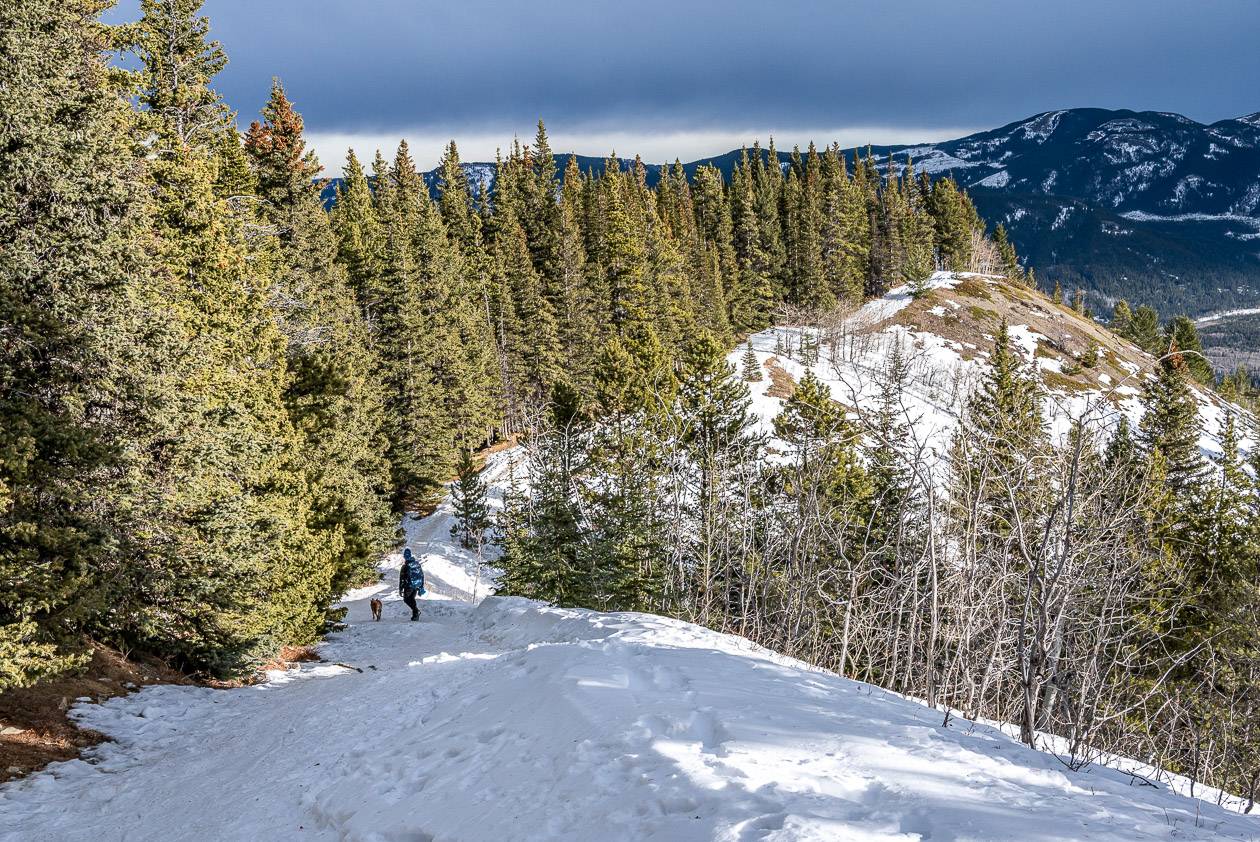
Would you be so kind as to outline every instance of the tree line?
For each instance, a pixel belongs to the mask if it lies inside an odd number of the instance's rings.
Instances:
[[[140,20],[116,27],[100,22],[109,0],[36,0],[0,9],[0,447],[0,689],[29,683],[84,662],[88,637],[159,655],[191,671],[234,675],[285,645],[311,642],[326,627],[329,605],[397,541],[397,516],[439,494],[471,448],[535,428],[564,396],[626,404],[640,374],[659,365],[680,370],[689,341],[703,334],[719,348],[771,322],[785,305],[811,309],[855,304],[941,267],[1021,270],[1005,237],[989,238],[967,195],[952,182],[916,176],[909,162],[883,178],[869,156],[848,161],[835,147],[780,156],[774,148],[750,150],[728,183],[711,167],[688,181],[679,165],[650,190],[640,162],[596,175],[554,158],[542,123],[532,145],[513,144],[498,162],[493,190],[469,182],[453,142],[444,153],[438,196],[431,197],[404,142],[390,159],[377,152],[368,172],[352,152],[332,211],[320,204],[319,163],[305,145],[302,120],[280,84],[246,132],[212,85],[227,60],[196,0],[142,0]],[[114,60],[120,52],[134,57],[131,71]]]

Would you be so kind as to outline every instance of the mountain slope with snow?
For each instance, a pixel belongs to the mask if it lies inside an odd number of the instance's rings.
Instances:
[[[762,366],[779,375],[753,385],[753,407],[768,435],[785,396],[784,376],[797,383],[808,368],[829,387],[833,398],[856,413],[875,408],[882,377],[894,348],[899,348],[909,370],[901,401],[903,412],[926,461],[934,464],[946,451],[969,394],[983,376],[995,334],[1004,319],[1014,344],[1045,387],[1044,413],[1054,435],[1063,436],[1074,420],[1084,420],[1097,429],[1108,430],[1124,416],[1135,430],[1142,416],[1142,384],[1153,376],[1154,358],[1085,316],[1038,293],[996,277],[964,273],[937,272],[927,281],[928,292],[915,300],[905,286],[867,304],[829,329],[779,326],[754,335],[749,340]],[[1208,389],[1192,386],[1199,408],[1202,452],[1208,459],[1222,452],[1218,435],[1230,405]],[[818,361],[803,365],[799,345],[803,336],[819,345]],[[1249,452],[1256,442],[1244,435],[1239,445]],[[743,350],[737,350],[728,358],[738,369]]]
[[[479,840],[723,840],[1252,840],[1260,837],[1260,821],[1145,781],[1150,771],[1127,761],[1073,772],[1052,754],[1032,751],[994,727],[945,717],[939,711],[697,626],[653,616],[556,609],[517,598],[469,599],[478,559],[449,543],[450,509],[408,523],[409,541],[424,557],[430,589],[420,622],[411,624],[394,591],[397,558],[385,561],[380,584],[347,595],[347,628],[320,646],[323,661],[271,673],[266,684],[230,690],[161,686],[73,710],[77,720],[114,738],[86,756],[0,788],[0,840],[251,840],[269,838],[379,842]],[[512,457],[499,454],[487,472],[502,485]],[[385,599],[385,620],[371,622],[367,602],[373,595]]]

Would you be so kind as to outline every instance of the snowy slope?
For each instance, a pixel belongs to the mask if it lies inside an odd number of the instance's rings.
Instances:
[[[420,623],[411,623],[393,591],[395,562],[386,561],[382,585],[348,594],[348,628],[320,647],[325,661],[271,674],[266,684],[232,690],[161,686],[73,711],[80,721],[115,738],[87,756],[0,788],[0,840],[231,840],[292,839],[397,842],[472,840],[724,840],[1260,840],[1260,820],[1181,796],[1105,767],[1073,772],[1052,755],[1029,750],[995,728],[956,719],[945,726],[938,711],[690,624],[644,615],[555,609],[516,598],[464,601],[475,559],[448,544],[449,508],[408,526],[413,546],[424,553],[431,591]],[[384,622],[371,623],[367,602],[374,593],[386,600]],[[488,470],[502,479],[510,457],[498,456]]]
[[[1014,287],[1000,278],[969,273],[936,272],[926,282],[927,294],[915,301],[904,286],[862,306],[833,329],[834,344],[819,329],[778,325],[754,335],[749,340],[763,368],[780,368],[798,383],[808,368],[829,387],[833,398],[856,412],[876,409],[881,377],[895,348],[899,348],[910,369],[900,406],[927,463],[944,456],[968,396],[984,374],[1000,318],[1005,317],[1013,344],[1043,380],[1045,414],[1053,436],[1063,437],[1075,419],[1086,419],[1097,429],[1110,429],[1123,415],[1135,430],[1142,416],[1141,386],[1152,374],[1155,359],[1082,316],[1030,290]],[[1206,459],[1221,454],[1220,432],[1228,405],[1208,390],[1194,386],[1202,431],[1199,445]],[[783,399],[770,394],[775,384],[768,377],[750,386],[760,431],[772,436],[774,417],[781,411]],[[1067,376],[1074,355],[1084,352],[1091,341],[1099,348],[1100,360],[1096,367]],[[804,334],[820,344],[818,362],[803,366],[798,349]],[[1242,425],[1240,445],[1248,453],[1255,444]],[[740,371],[743,346],[730,353],[728,361]]]

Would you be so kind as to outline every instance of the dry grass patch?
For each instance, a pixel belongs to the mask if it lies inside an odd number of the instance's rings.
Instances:
[[[790,398],[796,387],[796,381],[789,372],[784,369],[777,357],[772,356],[765,361],[764,366],[769,372],[771,383],[765,394],[782,399]]]
[[[988,285],[985,281],[975,278],[963,278],[953,289],[959,295],[972,298],[984,300],[991,300],[992,296]]]
[[[1084,382],[1062,373],[1050,371],[1041,371],[1041,377],[1047,388],[1062,390],[1074,393],[1092,391],[1096,386]]]

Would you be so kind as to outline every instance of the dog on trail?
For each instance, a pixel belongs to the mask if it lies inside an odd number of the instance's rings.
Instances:
[[[381,600],[377,598],[372,598],[370,602],[371,613],[374,621],[380,621],[382,616],[382,611],[383,605]]]

